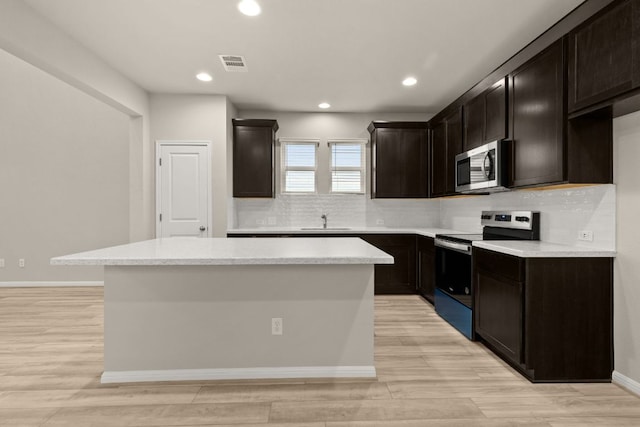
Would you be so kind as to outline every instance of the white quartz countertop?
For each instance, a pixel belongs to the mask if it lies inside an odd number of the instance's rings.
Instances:
[[[584,246],[566,245],[537,241],[490,241],[485,240],[483,241],[473,241],[473,247],[480,248],[524,258],[540,257],[541,258],[580,257],[616,257],[616,251],[612,250],[593,248]]]
[[[271,227],[267,228],[256,228],[228,229],[227,234],[244,234],[248,235],[271,234],[289,234],[293,235],[300,234],[312,234],[316,235],[331,234],[347,234],[416,234],[433,238],[437,234],[459,234],[464,232],[449,229],[437,228],[381,227],[355,227],[343,228],[339,227],[323,229],[319,227],[318,228],[308,229],[297,227]]]
[[[144,241],[52,258],[51,265],[114,265],[129,266],[140,265],[236,265],[347,264],[394,264],[393,257],[358,238],[297,238],[293,239],[277,238],[248,239],[242,238],[214,238],[175,237]]]
[[[615,257],[617,251],[585,246],[567,245],[538,241],[517,241],[508,240],[504,241],[475,241],[472,246],[524,258],[531,257]],[[415,234],[433,238],[437,234],[468,234],[472,232],[439,228],[432,228],[354,227],[346,229],[317,229],[313,230],[289,227],[264,227],[266,228],[242,229],[228,229],[228,234],[243,234],[247,235],[276,234],[294,235],[301,234],[307,235],[312,234],[316,235],[331,234]]]

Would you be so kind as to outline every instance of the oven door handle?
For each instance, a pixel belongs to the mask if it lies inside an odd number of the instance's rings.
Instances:
[[[471,255],[471,245],[460,243],[452,242],[436,239],[435,242],[435,246],[453,250],[459,252],[469,255]]]

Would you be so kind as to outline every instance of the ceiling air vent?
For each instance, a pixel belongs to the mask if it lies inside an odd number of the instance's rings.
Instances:
[[[220,58],[223,64],[224,68],[227,72],[247,72],[248,70],[245,60],[243,56],[235,55],[219,55]]]

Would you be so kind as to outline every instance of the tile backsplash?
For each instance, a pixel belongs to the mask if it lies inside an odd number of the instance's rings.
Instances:
[[[496,193],[489,196],[474,196],[441,200],[440,217],[441,227],[471,232],[478,232],[482,230],[479,219],[481,210],[529,210],[541,212],[541,240],[546,242],[594,247],[615,250],[615,218],[616,198],[615,185],[609,184],[560,189],[511,191],[502,193]],[[593,242],[578,241],[578,233],[584,230],[593,231]]]
[[[327,214],[329,227],[373,227],[377,226],[396,227],[438,227],[440,203],[436,200],[421,200],[417,199],[399,200],[389,200],[371,199],[364,195],[332,194],[318,194],[308,195],[300,194],[298,195],[279,195],[274,199],[235,199],[236,223],[238,228],[277,227],[310,227],[322,225],[321,214]]]
[[[440,199],[371,199],[366,195],[326,194],[302,195],[279,195],[274,199],[234,199],[234,224],[239,228],[313,227],[322,225],[321,214],[327,213],[329,227],[437,227],[459,230],[463,232],[481,232],[480,217],[481,210],[532,210],[541,212],[541,240],[554,243],[583,245],[615,250],[615,215],[616,201],[615,184],[529,191],[523,190],[480,196]],[[593,231],[593,242],[578,241],[578,233],[584,230]]]

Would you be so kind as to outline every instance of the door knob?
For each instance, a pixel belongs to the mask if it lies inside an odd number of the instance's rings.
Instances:
[[[200,226],[199,230],[203,232],[204,231],[206,230],[206,227],[202,226]]]

